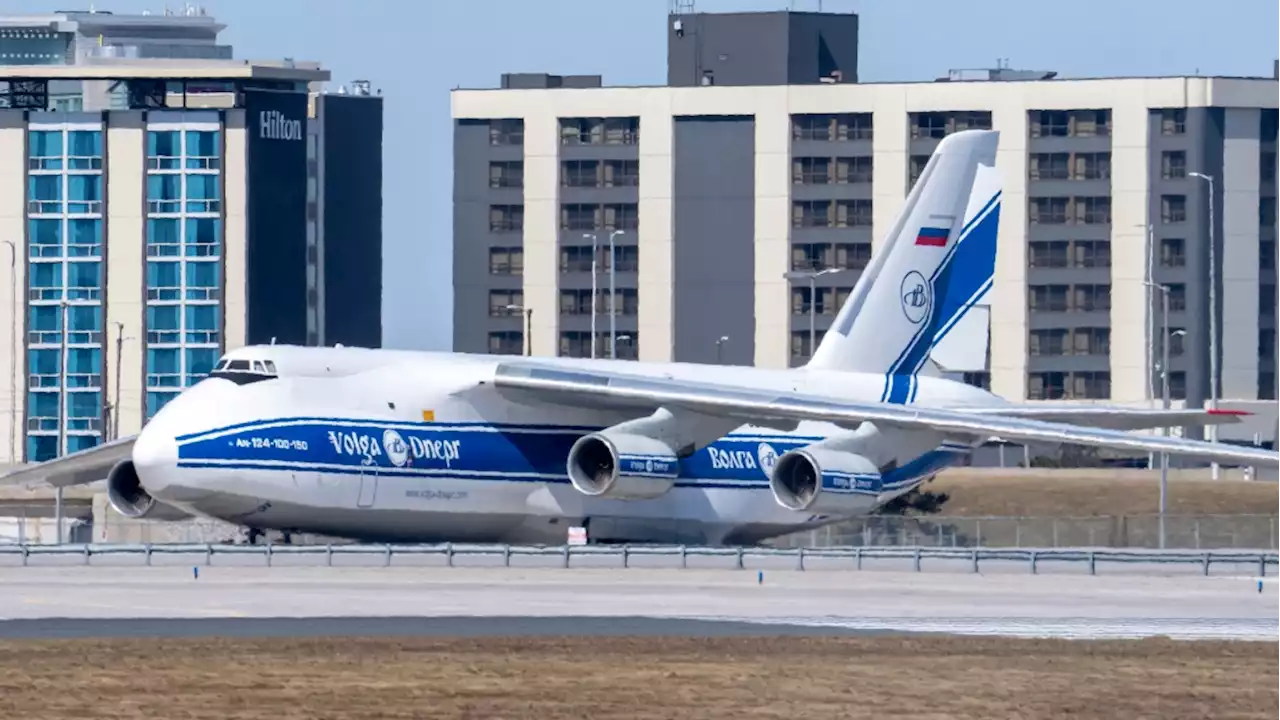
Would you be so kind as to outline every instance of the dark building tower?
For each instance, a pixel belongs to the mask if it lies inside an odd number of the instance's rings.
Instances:
[[[752,86],[795,85],[857,82],[858,18],[857,14],[782,12],[707,14],[703,13],[671,14],[668,18],[668,86],[681,87],[705,85]]]

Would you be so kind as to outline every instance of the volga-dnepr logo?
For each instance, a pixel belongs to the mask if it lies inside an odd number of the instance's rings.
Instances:
[[[300,141],[304,138],[301,120],[287,118],[284,114],[276,110],[265,110],[259,112],[259,135],[262,139],[273,140]]]

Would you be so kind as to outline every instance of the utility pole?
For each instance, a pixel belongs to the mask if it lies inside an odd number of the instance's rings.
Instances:
[[[1167,412],[1171,407],[1171,395],[1169,378],[1170,366],[1170,343],[1173,336],[1185,335],[1184,329],[1171,334],[1169,330],[1169,286],[1150,282],[1145,282],[1146,287],[1160,291],[1161,295],[1162,321],[1162,334],[1160,371],[1162,388],[1162,407]],[[1167,481],[1168,475],[1168,452],[1160,452],[1159,516],[1159,547],[1163,550],[1166,546]],[[1170,433],[1167,425],[1162,428],[1163,435],[1168,437]]]
[[[716,365],[722,365],[722,346],[729,340],[729,336],[722,336],[715,342],[716,348]]]
[[[119,438],[119,423],[121,392],[121,369],[124,324],[116,321],[117,329],[117,337],[116,341],[114,371],[115,375],[114,384],[114,395],[110,439],[114,440]]]
[[[596,355],[597,329],[597,313],[598,291],[597,287],[598,237],[595,233],[584,233],[584,239],[589,237],[592,241],[591,268],[591,307],[590,330],[590,358],[594,359]]]
[[[65,297],[60,302],[61,318],[61,330],[59,388],[58,448],[57,457],[65,456],[67,449],[68,395],[67,389],[68,365],[69,305]],[[63,542],[63,488],[59,485],[55,490],[55,508],[56,542],[60,546]]]
[[[1190,172],[1189,176],[1204,180],[1208,183],[1209,201],[1209,328],[1210,376],[1210,410],[1217,410],[1219,393],[1218,350],[1218,339],[1217,322],[1218,308],[1216,294],[1217,277],[1216,260],[1215,196],[1213,176],[1195,172]],[[1219,479],[1220,465],[1216,461],[1211,464],[1212,479]],[[1215,443],[1218,439],[1217,426],[1210,426],[1210,432]]]
[[[791,280],[802,279],[807,279],[810,291],[809,298],[809,358],[813,356],[816,351],[816,279],[821,276],[833,273],[841,272],[845,268],[828,267],[815,271],[795,271],[784,273],[784,278]]]
[[[616,286],[615,282],[616,272],[616,255],[614,238],[618,235],[624,234],[625,230],[612,230],[608,240],[610,256],[609,273],[610,299],[609,303],[610,319],[610,359],[616,359]]]
[[[8,432],[9,465],[17,464],[20,456],[17,446],[19,436],[17,411],[18,407],[17,388],[17,349],[18,345],[17,324],[19,313],[19,305],[15,299],[17,291],[16,257],[17,251],[16,245],[11,239],[1,241],[10,248],[9,289],[9,299],[12,304],[10,316],[9,361],[8,367],[9,377],[10,422]]]

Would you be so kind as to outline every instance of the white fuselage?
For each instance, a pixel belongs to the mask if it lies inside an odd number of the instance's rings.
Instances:
[[[679,480],[667,494],[649,500],[615,500],[585,496],[569,484],[565,461],[569,448],[580,436],[633,418],[635,413],[518,402],[493,389],[492,378],[502,358],[484,355],[259,346],[236,352],[268,354],[280,369],[280,378],[242,384],[219,378],[206,379],[171,402],[144,429],[134,446],[134,462],[143,487],[158,500],[190,512],[262,529],[277,529],[370,540],[563,543],[568,526],[585,524],[594,539],[639,542],[748,543],[829,522],[831,518],[787,510],[774,501],[767,471],[780,454],[849,431],[826,423],[803,423],[791,432],[745,425],[681,461]],[[565,359],[539,359],[565,367],[606,368],[631,374],[791,391],[850,401],[879,401],[886,378],[860,373]],[[896,467],[886,473],[881,491],[865,497],[865,513],[962,458],[968,448],[929,437],[913,442],[895,436],[892,454]],[[979,388],[922,376],[916,403],[938,407],[989,406],[1005,402]]]

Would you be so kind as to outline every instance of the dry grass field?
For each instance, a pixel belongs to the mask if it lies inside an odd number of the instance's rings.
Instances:
[[[728,718],[1121,718],[1276,718],[1278,695],[1277,643],[1180,642],[1165,640],[1087,642],[941,637],[793,638],[587,638],[199,640],[100,640],[0,642],[0,717],[27,720],[86,718],[193,720],[318,720],[334,718],[613,719],[620,720]]]
[[[941,476],[924,486],[920,490],[950,495],[937,514],[962,517],[991,516],[1079,517],[1154,514],[1158,512],[1159,485],[1156,479],[1111,479],[1075,478],[1065,475],[1061,477],[1046,478],[991,477],[987,478]],[[1277,483],[1199,480],[1170,480],[1168,487],[1168,513],[1175,515],[1252,514],[1275,515],[1280,504]]]

